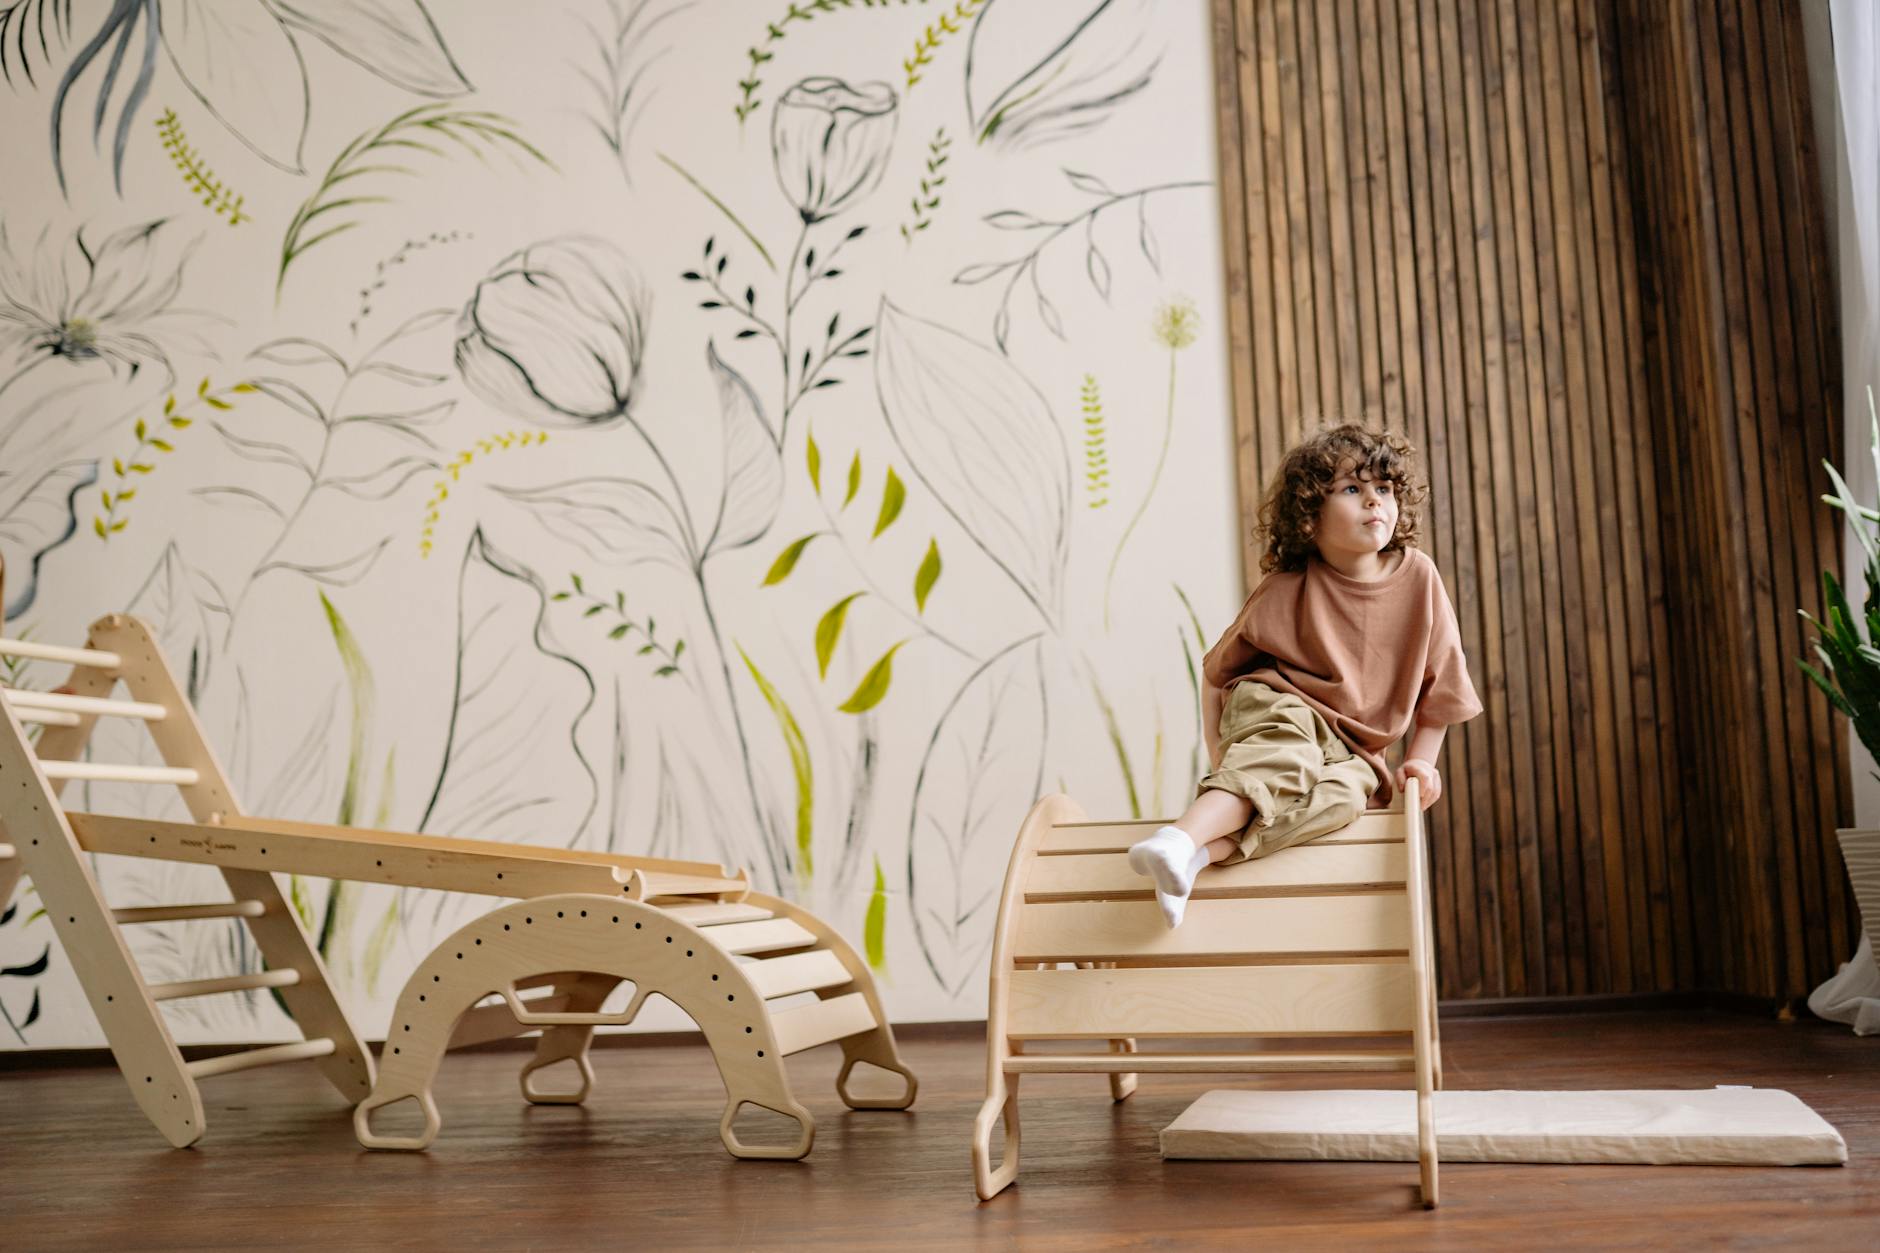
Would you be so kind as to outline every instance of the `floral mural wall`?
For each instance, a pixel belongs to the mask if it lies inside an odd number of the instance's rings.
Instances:
[[[1197,661],[1240,599],[1206,10],[1200,0],[567,0],[531,6],[396,0],[0,0],[0,532],[7,634],[73,642],[98,615],[127,609],[154,624],[250,813],[726,863],[829,917],[877,966],[897,1020],[977,1018],[997,892],[1019,820],[1040,793],[1068,790],[1094,814],[1152,816],[1183,804],[1203,759]],[[376,1035],[407,969],[488,899],[283,876],[344,997]],[[94,1045],[102,1039],[28,883],[0,919],[0,1040],[7,1048]],[[130,928],[133,952],[151,980],[251,970],[258,959],[238,924],[217,921]],[[167,1012],[182,1041],[279,1038],[292,1027],[259,992],[189,1001]],[[96,870],[113,905],[217,899],[220,879],[204,868],[100,858]],[[91,783],[66,794],[88,810],[180,816],[173,792]],[[101,726],[91,752],[99,760],[154,761],[141,728]],[[58,667],[11,664],[10,684],[55,687]]]

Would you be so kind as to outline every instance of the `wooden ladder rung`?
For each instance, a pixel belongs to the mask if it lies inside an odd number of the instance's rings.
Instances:
[[[167,717],[168,709],[158,703],[13,689],[0,689],[0,694],[14,710],[33,710],[54,711],[78,715],[91,715],[159,721]]]
[[[725,924],[713,927],[709,933],[712,943],[729,954],[741,955],[814,945],[817,941],[815,935],[789,918],[771,918],[766,920]]]
[[[246,974],[196,980],[188,980],[149,985],[148,991],[153,1001],[163,1001],[258,989],[294,986],[300,982],[299,972],[292,969],[277,969]]]
[[[1401,1051],[1358,1051],[1338,1053],[1196,1053],[1025,1054],[1007,1058],[1002,1065],[1006,1074],[1045,1073],[1195,1073],[1357,1071],[1397,1071],[1413,1069],[1414,1054]]]
[[[773,917],[772,912],[757,905],[735,904],[701,904],[677,905],[665,908],[664,913],[699,927],[708,927],[737,922],[766,920]]]
[[[121,908],[112,910],[115,920],[124,925],[238,917],[243,918],[258,918],[266,913],[266,905],[257,899],[216,903]]]
[[[199,772],[192,768],[125,765],[84,761],[41,761],[41,768],[48,779],[160,784],[193,785],[199,781]]]
[[[43,709],[31,709],[14,707],[13,712],[17,720],[23,724],[38,724],[57,727],[69,727],[79,725],[82,720],[77,714]]]
[[[335,1052],[335,1042],[328,1037],[235,1052],[187,1062],[186,1069],[193,1079],[203,1079],[263,1066],[330,1056]]]
[[[838,986],[852,982],[854,977],[835,953],[824,949],[755,961],[741,966],[740,970],[750,981],[761,996],[767,999]]]
[[[115,671],[121,667],[122,659],[117,653],[100,650],[59,646],[21,640],[0,638],[0,655],[95,668],[100,670]]]
[[[633,887],[631,895],[634,900],[652,901],[656,898],[671,897],[742,895],[750,889],[747,880],[661,871],[637,869],[632,872]]]
[[[773,1014],[771,1023],[781,1054],[788,1055],[870,1030],[878,1025],[864,993],[854,992]]]

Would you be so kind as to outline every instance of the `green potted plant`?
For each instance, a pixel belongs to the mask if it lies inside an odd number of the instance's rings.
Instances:
[[[1876,759],[1880,759],[1880,619],[1880,508],[1859,505],[1837,468],[1823,460],[1837,493],[1822,498],[1847,518],[1865,553],[1866,596],[1862,619],[1856,619],[1833,572],[1822,572],[1825,623],[1801,611],[1818,633],[1813,646],[1820,668],[1798,658],[1801,668],[1852,725],[1860,741]],[[1852,1022],[1861,1034],[1880,1030],[1880,971],[1880,829],[1837,829],[1838,839],[1862,917],[1864,936],[1854,961],[1809,998],[1817,1013]],[[1872,427],[1871,447],[1877,479],[1880,483],[1880,413],[1876,413],[1873,388],[1866,389]]]

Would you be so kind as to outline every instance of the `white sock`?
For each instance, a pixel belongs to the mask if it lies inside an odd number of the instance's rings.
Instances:
[[[1129,865],[1136,872],[1155,881],[1157,900],[1168,924],[1172,929],[1180,924],[1195,876],[1210,860],[1207,850],[1197,847],[1186,833],[1173,826],[1163,826],[1151,835],[1131,847],[1128,854]]]

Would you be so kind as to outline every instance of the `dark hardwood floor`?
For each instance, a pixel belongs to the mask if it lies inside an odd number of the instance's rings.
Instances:
[[[1455,1020],[1444,1025],[1451,1088],[1700,1087],[1722,1082],[1788,1088],[1834,1123],[1850,1145],[1846,1168],[1444,1166],[1442,1208],[1421,1211],[1411,1164],[1161,1162],[1156,1132],[1202,1091],[1215,1086],[1326,1086],[1309,1078],[1149,1077],[1131,1100],[1113,1106],[1101,1077],[1028,1076],[1024,1082],[1025,1163],[1016,1187],[983,1206],[972,1195],[967,1137],[984,1088],[982,1043],[962,1029],[911,1029],[905,1050],[923,1085],[912,1113],[846,1112],[832,1092],[838,1053],[830,1046],[791,1060],[795,1091],[820,1119],[816,1147],[804,1163],[737,1162],[724,1153],[715,1131],[723,1094],[702,1044],[634,1045],[596,1050],[600,1081],[587,1107],[528,1107],[515,1088],[523,1053],[490,1050],[452,1056],[441,1075],[442,1136],[425,1155],[364,1153],[353,1140],[347,1111],[311,1068],[294,1065],[207,1081],[208,1134],[193,1150],[169,1150],[136,1111],[116,1070],[97,1067],[0,1069],[0,1249],[139,1248],[937,1248],[1322,1247],[1365,1248],[1737,1248],[1880,1249],[1880,1039],[1858,1039],[1841,1026],[1696,1011]]]

